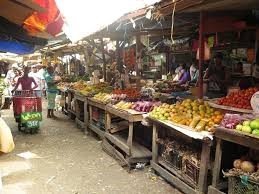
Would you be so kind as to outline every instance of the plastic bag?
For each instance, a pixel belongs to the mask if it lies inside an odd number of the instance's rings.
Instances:
[[[15,147],[12,134],[10,129],[9,127],[1,117],[0,120],[0,151],[4,153],[8,153],[12,151],[14,148]]]

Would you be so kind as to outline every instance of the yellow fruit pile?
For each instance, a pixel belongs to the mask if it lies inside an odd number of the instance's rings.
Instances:
[[[109,103],[111,100],[111,95],[106,93],[100,93],[96,94],[93,98],[95,100],[100,101],[104,103]]]
[[[79,92],[83,95],[87,96],[91,96],[97,93],[102,92],[111,92],[112,89],[110,87],[109,88],[107,83],[101,83],[94,85],[86,84],[88,83],[82,80],[79,81],[74,83],[72,83],[71,88]]]
[[[197,131],[201,131],[205,130],[210,131],[212,130],[214,125],[220,123],[223,117],[222,113],[220,112],[215,110],[211,107],[205,102],[201,100],[195,100],[187,99],[185,100],[172,105],[166,104],[165,103],[158,107],[155,107],[153,111],[150,113],[150,117],[160,120],[165,121],[170,121],[174,123],[185,125],[189,126]]]
[[[113,106],[117,107],[115,108],[126,110],[127,109],[131,109],[134,103],[130,102],[120,101],[120,102]]]

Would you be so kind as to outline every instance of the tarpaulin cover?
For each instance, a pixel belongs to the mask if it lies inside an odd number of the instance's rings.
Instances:
[[[61,32],[63,24],[63,20],[60,16],[60,14],[59,10],[56,5],[55,0],[35,0],[33,1],[42,7],[47,11],[41,13],[37,12],[34,12],[34,14],[28,17],[24,22],[24,27],[29,33],[33,34],[37,34],[37,32],[43,32],[45,31],[51,34],[51,35],[55,35]],[[51,27],[50,31],[47,30]],[[48,29],[48,25],[52,25],[49,27]]]
[[[2,39],[6,40],[12,39],[10,38],[20,41],[18,42],[23,42],[29,44],[38,45],[42,45],[42,46],[47,44],[47,40],[45,39],[32,36],[29,36],[25,30],[19,26],[15,24],[10,22],[6,19],[2,17],[0,17],[0,40]]]
[[[22,55],[23,54],[29,54],[34,52],[34,48],[35,48],[34,46],[29,44],[23,43],[13,40],[0,40],[0,51],[5,52],[9,52]]]

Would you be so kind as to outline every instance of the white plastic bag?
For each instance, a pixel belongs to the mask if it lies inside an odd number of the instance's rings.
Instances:
[[[12,151],[14,148],[15,147],[12,134],[10,129],[9,127],[1,117],[0,120],[0,151],[4,153],[8,153]]]

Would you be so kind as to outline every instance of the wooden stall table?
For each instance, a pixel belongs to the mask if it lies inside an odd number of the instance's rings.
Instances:
[[[93,98],[88,98],[89,114],[88,129],[89,129],[94,132],[102,139],[103,139],[105,132],[106,126],[105,128],[106,122],[106,104],[108,103],[104,103],[100,101],[96,100]],[[104,113],[104,126],[102,130],[102,126],[97,126],[94,122],[93,110],[94,108],[98,109],[99,115],[100,117],[100,113],[102,110]],[[99,121],[101,120],[97,121],[95,122],[101,122]],[[100,112],[99,111],[100,109]]]
[[[152,154],[148,149],[134,141],[133,139],[134,123],[142,121],[143,117],[142,114],[132,114],[127,111],[123,110],[117,109],[111,105],[106,105],[106,130],[103,141],[103,149],[109,154],[118,159],[122,166],[128,165],[129,171],[133,165],[137,163],[145,163],[150,161]],[[127,129],[129,130],[125,131],[125,130],[118,132],[112,134],[110,131],[112,127],[113,123],[111,121],[112,116],[114,115],[128,122]]]
[[[87,101],[87,96],[85,96],[79,93],[80,92],[76,92],[74,93],[75,113],[75,117],[76,115],[75,121],[78,127],[82,129],[84,131],[86,130],[88,123],[88,118]]]
[[[210,156],[211,148],[213,141],[213,135],[207,132],[198,132],[188,129],[176,124],[171,124],[148,117],[148,119],[152,122],[153,126],[152,154],[151,167],[157,172],[165,179],[179,189],[185,193],[188,194],[206,193],[208,184],[207,183],[208,171],[211,164],[210,160]],[[158,149],[158,145],[157,140],[159,136],[159,133],[161,129],[171,130],[172,133],[178,133],[183,137],[189,139],[197,141],[201,141],[202,145],[201,154],[201,158],[200,167],[197,184],[190,180],[183,171],[177,169],[169,165],[159,156]]]
[[[215,164],[214,162],[213,175],[212,184],[209,188],[208,194],[221,194],[225,193],[221,191],[221,190],[226,188],[228,184],[220,179],[221,165],[222,158],[223,142],[230,142],[250,148],[257,150],[259,150],[259,139],[251,136],[252,135],[242,133],[235,130],[227,129],[222,127],[218,127],[216,130],[215,135],[217,144],[216,145]]]

